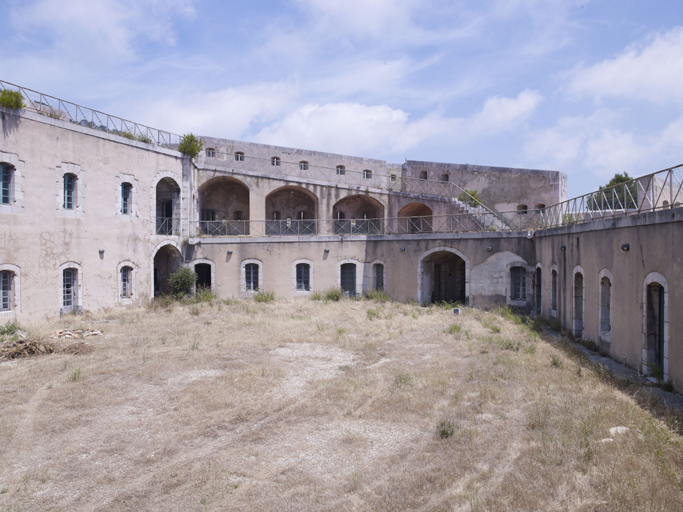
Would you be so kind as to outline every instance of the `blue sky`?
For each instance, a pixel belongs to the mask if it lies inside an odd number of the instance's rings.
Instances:
[[[683,2],[679,0],[478,0],[309,0],[226,2],[194,0],[7,0],[0,2],[0,79],[24,86],[161,129],[377,158],[400,164],[406,159],[557,170],[567,173],[570,197],[593,190],[623,170],[638,176],[683,162]]]

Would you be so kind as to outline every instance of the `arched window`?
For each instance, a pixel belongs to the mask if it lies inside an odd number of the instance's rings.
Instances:
[[[235,152],[235,161],[239,161],[240,162],[245,160],[245,154],[242,152]]]
[[[215,157],[215,149],[213,148],[207,148],[206,151],[206,157],[213,158]]]
[[[300,170],[309,170],[309,163],[306,161],[301,161],[300,160],[299,165]]]
[[[122,266],[119,272],[120,276],[120,297],[123,299],[128,299],[132,298],[133,294],[133,268],[130,266]]]
[[[371,179],[372,177],[372,171],[370,170],[364,170],[363,173],[363,179]]]
[[[345,167],[346,166],[340,165],[336,167],[336,174],[342,176],[340,175],[345,175],[346,170]]]
[[[13,291],[14,273],[10,271],[0,271],[0,311],[11,311],[13,308]]]
[[[259,288],[259,269],[258,264],[250,263],[245,266],[245,280],[246,290],[253,291],[257,291]]]
[[[610,335],[611,329],[611,310],[612,288],[611,277],[607,271],[603,270],[601,273],[599,282],[600,288],[599,303],[599,317],[600,335],[602,339]]]
[[[543,203],[538,203],[535,205],[535,209],[538,210],[543,210],[545,208],[545,204]]]
[[[271,160],[271,165],[274,166],[280,166],[281,160],[279,157],[272,157]]]
[[[551,315],[556,316],[557,312],[558,292],[558,277],[557,270],[553,268],[551,274]]]
[[[528,212],[528,208],[526,204],[521,204],[517,206],[517,210],[518,214],[527,214]]]

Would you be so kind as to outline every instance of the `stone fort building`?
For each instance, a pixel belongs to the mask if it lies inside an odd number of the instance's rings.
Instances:
[[[446,301],[485,307],[507,304],[558,321],[576,335],[593,341],[613,358],[683,389],[683,344],[681,340],[683,294],[676,288],[682,274],[683,216],[680,166],[641,177],[622,187],[566,200],[566,176],[560,172],[413,161],[397,164],[365,158],[206,137],[202,153],[194,161],[175,151],[180,137],[114,117],[1,81],[0,88],[20,89],[26,108],[17,110],[0,107],[0,239],[0,321],[37,319],[77,311],[142,305],[168,290],[168,276],[182,266],[193,268],[199,276],[197,285],[211,288],[221,297],[248,297],[259,290],[274,291],[279,298],[302,297],[335,286],[354,296],[379,288],[397,299],[424,303]]]

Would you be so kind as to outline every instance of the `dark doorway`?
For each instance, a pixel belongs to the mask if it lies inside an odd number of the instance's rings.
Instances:
[[[352,297],[356,296],[356,265],[353,263],[346,263],[341,265],[341,288],[344,294]]]
[[[658,283],[652,283],[647,286],[646,324],[647,330],[647,359],[646,364],[650,367],[651,373],[662,375],[664,367],[664,317],[665,299],[664,288]]]
[[[448,251],[441,251],[430,255],[423,260],[423,289],[422,300],[433,302],[456,302],[467,303],[466,286],[466,262],[456,254]]]
[[[197,276],[196,286],[197,290],[204,289],[211,289],[212,284],[211,279],[211,265],[206,263],[195,264],[195,271],[198,277]]]
[[[181,253],[171,244],[161,247],[154,256],[154,292],[155,296],[166,294],[170,293],[170,289],[168,279],[171,274],[180,268],[182,261]]]
[[[534,296],[535,304],[535,311],[536,315],[541,315],[542,309],[542,303],[541,305],[542,297],[542,273],[541,268],[537,268],[535,274],[535,292]]]

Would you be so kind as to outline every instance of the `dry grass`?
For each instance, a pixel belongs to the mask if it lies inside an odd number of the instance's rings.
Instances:
[[[536,333],[497,314],[466,309],[459,317],[445,309],[362,301],[277,301],[269,303],[241,302],[159,306],[145,310],[70,318],[29,327],[33,337],[45,337],[56,328],[97,327],[105,335],[89,339],[95,350],[89,354],[57,354],[0,362],[0,511],[97,510],[211,511],[215,510],[680,510],[683,502],[681,437],[637,404],[637,400],[599,375],[559,341],[543,340]],[[616,426],[628,427],[625,433],[609,432]]]

